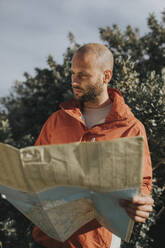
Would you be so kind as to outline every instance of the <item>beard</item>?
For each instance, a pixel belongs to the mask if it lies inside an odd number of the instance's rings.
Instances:
[[[98,80],[95,85],[89,85],[85,88],[87,89],[82,90],[85,92],[80,96],[76,96],[74,97],[82,103],[87,102],[94,102],[97,98],[97,97],[101,95],[103,91],[103,89],[100,84],[100,80]]]

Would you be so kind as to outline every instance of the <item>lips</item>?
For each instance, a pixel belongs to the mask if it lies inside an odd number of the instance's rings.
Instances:
[[[79,88],[75,88],[75,86],[73,89],[75,93],[78,93],[83,91],[83,90]]]

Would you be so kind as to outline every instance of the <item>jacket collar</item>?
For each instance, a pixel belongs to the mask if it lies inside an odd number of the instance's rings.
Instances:
[[[134,116],[130,110],[130,108],[126,105],[123,97],[121,93],[117,90],[113,88],[109,88],[108,86],[108,92],[110,100],[112,103],[112,107],[107,117],[105,122],[120,121],[125,120]],[[84,123],[83,119],[82,118],[81,106],[80,102],[74,99],[73,99],[66,101],[61,104],[60,105],[61,109],[65,111],[66,113],[75,118],[79,121],[83,123]]]

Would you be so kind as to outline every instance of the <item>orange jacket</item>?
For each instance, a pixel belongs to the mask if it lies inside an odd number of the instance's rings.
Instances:
[[[144,136],[145,146],[142,192],[150,195],[152,179],[152,173],[151,162],[145,130],[141,122],[137,120],[126,104],[120,92],[112,88],[108,88],[109,97],[112,103],[112,107],[104,123],[94,126],[90,129],[88,129],[83,120],[79,102],[73,99],[66,102],[60,105],[61,109],[50,116],[50,118],[46,121],[36,142],[36,145],[58,144],[82,141],[91,141],[94,137],[96,141],[101,141],[110,140],[122,137],[140,136]],[[63,243],[52,239],[45,234],[36,226],[33,230],[33,236],[35,240],[45,247],[69,248],[77,248],[81,247],[86,248],[109,248],[111,243],[112,235],[108,230],[100,225],[96,220],[92,220],[92,221],[83,226],[66,241]]]

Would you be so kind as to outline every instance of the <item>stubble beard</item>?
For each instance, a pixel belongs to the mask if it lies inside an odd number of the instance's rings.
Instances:
[[[83,95],[82,95],[78,97],[76,96],[74,97],[82,103],[89,102],[94,102],[98,99],[96,98],[101,95],[103,91],[103,89],[100,84],[100,80],[98,80],[95,85],[88,85],[85,90]]]

